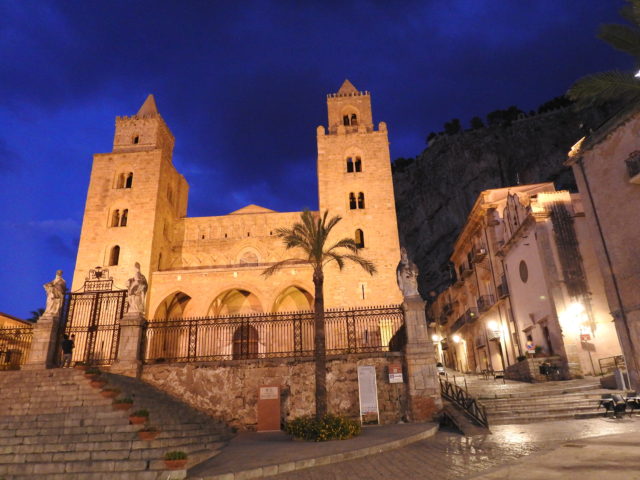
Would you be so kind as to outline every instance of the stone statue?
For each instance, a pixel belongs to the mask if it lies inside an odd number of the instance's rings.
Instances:
[[[416,264],[409,260],[406,249],[402,246],[401,251],[401,260],[397,268],[397,279],[398,285],[405,298],[408,297],[419,296],[417,281],[418,273],[419,273]]]
[[[48,314],[54,316],[59,316],[63,304],[64,296],[66,289],[66,283],[62,276],[62,270],[57,270],[55,278],[51,281],[43,285],[47,296],[45,310],[43,314]]]
[[[133,277],[128,280],[128,313],[144,313],[144,309],[146,294],[148,288],[148,284],[146,278],[140,271],[140,265],[137,261],[135,264],[135,273]]]

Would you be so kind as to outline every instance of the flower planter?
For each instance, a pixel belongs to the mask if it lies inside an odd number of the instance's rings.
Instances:
[[[91,386],[95,388],[102,388],[107,383],[106,381],[94,379],[90,383]]]
[[[164,460],[165,465],[167,469],[172,470],[176,470],[184,468],[187,462],[187,459],[181,459],[179,460]]]
[[[102,390],[100,393],[103,397],[108,398],[114,398],[119,395],[120,392],[111,390]]]
[[[128,417],[131,424],[138,425],[144,424],[148,419],[148,417],[142,416],[134,416],[132,415]]]
[[[142,430],[137,432],[139,439],[143,441],[151,441],[155,439],[159,434],[161,432],[157,431],[148,431]]]
[[[84,377],[89,380],[93,380],[93,379],[98,377],[99,375],[100,374],[90,373],[86,373],[85,371]]]
[[[118,410],[125,411],[130,409],[133,405],[132,403],[113,403],[112,405],[114,410]]]

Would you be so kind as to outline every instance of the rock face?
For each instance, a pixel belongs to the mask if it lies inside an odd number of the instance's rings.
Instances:
[[[553,181],[558,189],[576,190],[572,172],[563,164],[571,147],[581,138],[608,118],[614,110],[610,107],[580,109],[570,106],[541,114],[521,118],[509,124],[465,131],[454,135],[440,135],[431,140],[430,144],[413,162],[395,161],[393,175],[400,241],[420,269],[419,286],[423,298],[430,299],[432,291],[438,292],[448,285],[451,279],[447,262],[454,243],[479,193],[487,189],[500,188],[512,185]]]

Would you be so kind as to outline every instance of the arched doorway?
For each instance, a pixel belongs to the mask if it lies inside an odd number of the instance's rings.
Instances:
[[[235,360],[257,358],[258,354],[258,341],[259,337],[258,332],[252,325],[240,325],[235,331],[233,337],[233,343],[232,358]]]
[[[183,358],[187,356],[189,347],[188,328],[184,326],[180,320],[184,318],[185,311],[191,299],[190,296],[182,292],[177,292],[165,298],[157,308],[150,326],[147,330],[147,354],[148,358],[171,360]],[[153,328],[155,322],[159,328]]]

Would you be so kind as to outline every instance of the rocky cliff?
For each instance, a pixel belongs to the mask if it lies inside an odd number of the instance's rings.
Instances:
[[[431,139],[427,148],[414,159],[399,159],[394,162],[394,186],[401,244],[405,246],[420,270],[419,285],[423,298],[428,299],[432,291],[438,292],[450,283],[448,260],[454,243],[479,193],[484,190],[505,187],[510,185],[554,181],[557,189],[569,189],[575,192],[575,182],[570,169],[563,166],[570,148],[581,138],[611,115],[613,108],[599,108],[577,109],[574,105],[539,114],[526,116],[522,114],[516,120],[497,125],[464,131],[451,135],[441,134]]]

